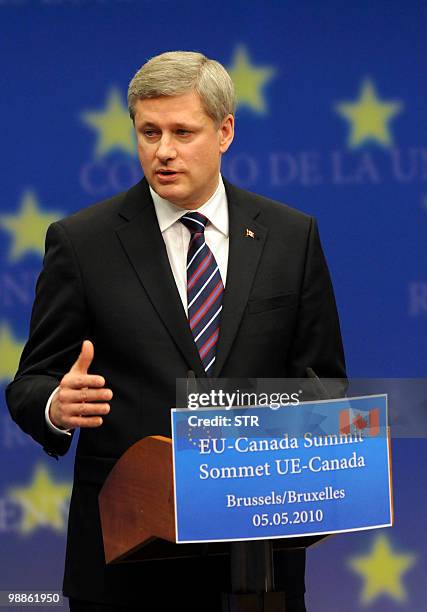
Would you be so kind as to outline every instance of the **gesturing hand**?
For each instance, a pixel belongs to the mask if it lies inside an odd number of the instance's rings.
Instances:
[[[82,345],[81,353],[69,371],[62,379],[57,392],[52,399],[49,414],[51,421],[55,426],[64,429],[71,429],[79,427],[97,427],[103,424],[102,415],[108,414],[110,408],[108,401],[112,399],[113,394],[111,390],[105,387],[105,379],[98,375],[88,374],[88,370],[94,357],[94,346],[91,341],[85,340]]]

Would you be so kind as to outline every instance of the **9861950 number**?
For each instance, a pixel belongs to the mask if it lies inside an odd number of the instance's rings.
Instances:
[[[41,604],[46,605],[59,605],[62,601],[62,594],[57,592],[27,591],[9,591],[11,592],[1,591],[0,594],[0,605],[10,604],[12,606],[16,605],[23,606],[36,606]]]

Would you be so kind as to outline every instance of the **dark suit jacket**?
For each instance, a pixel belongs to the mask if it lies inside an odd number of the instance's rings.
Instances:
[[[80,430],[75,462],[74,484],[70,509],[64,593],[82,599],[111,602],[140,597],[142,588],[153,586],[160,572],[158,564],[105,567],[96,495],[115,462],[129,446],[145,436],[155,434],[170,435],[170,408],[175,405],[175,378],[186,378],[189,369],[202,378],[204,373],[169,264],[146,179],[126,192],[90,207],[52,225],[48,230],[43,270],[38,281],[30,331],[17,374],[7,390],[7,400],[13,419],[51,455],[64,454],[70,445],[69,437],[52,434],[45,424],[44,412],[47,398],[76,359],[84,338],[93,340],[96,354],[90,371],[103,375],[114,394],[109,414],[100,428]],[[215,371],[216,377],[304,377],[307,366],[323,377],[344,377],[344,361],[338,320],[332,288],[314,219],[288,207],[237,188],[224,181],[229,205],[230,239],[228,269]],[[303,590],[302,557],[288,557],[296,565],[288,583],[296,592]],[[163,563],[161,573],[169,582],[177,567]],[[254,238],[245,236],[248,228],[254,233]]]

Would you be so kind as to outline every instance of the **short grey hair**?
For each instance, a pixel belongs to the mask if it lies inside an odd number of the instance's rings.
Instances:
[[[178,96],[195,90],[199,95],[203,106],[206,112],[214,121],[218,125],[230,114],[234,115],[236,103],[234,86],[231,77],[223,66],[218,62],[208,58],[199,52],[180,51],[164,52],[150,59],[139,69],[130,82],[128,90],[128,107],[131,118],[134,122],[136,101],[163,96]]]

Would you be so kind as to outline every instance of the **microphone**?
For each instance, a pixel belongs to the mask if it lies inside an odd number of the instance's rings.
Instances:
[[[330,395],[323,384],[321,380],[314,371],[311,367],[307,367],[306,370],[307,377],[312,380],[314,390],[319,399],[330,399]]]
[[[186,387],[186,398],[187,408],[191,409],[189,405],[189,398],[190,394],[197,393],[197,385],[196,378],[195,374],[193,370],[188,370],[187,374]]]

